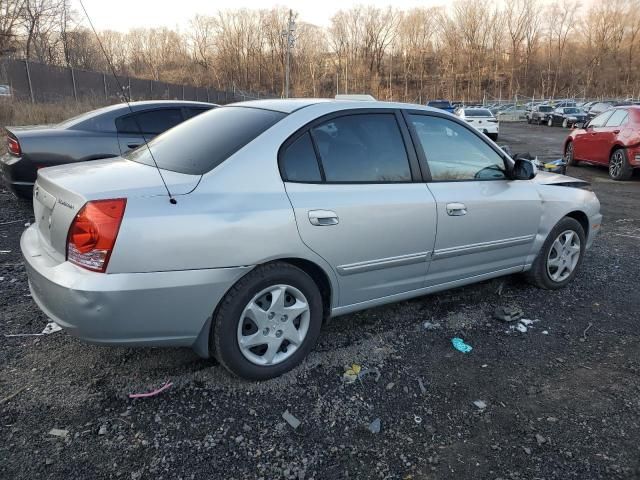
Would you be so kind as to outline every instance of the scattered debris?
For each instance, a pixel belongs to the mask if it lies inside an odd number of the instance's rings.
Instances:
[[[52,321],[51,321],[47,323],[47,324],[41,333],[45,335],[57,332],[62,330],[62,327],[56,323]]]
[[[586,335],[589,330],[593,325],[590,321],[588,325],[583,332],[581,342],[585,342],[586,340]]]
[[[426,387],[425,387],[421,378],[419,378],[417,379],[420,390],[422,395],[425,395],[427,391]]]
[[[106,435],[108,430],[107,431],[107,426],[103,424],[104,425],[101,425],[98,431],[98,435]]]
[[[535,436],[536,442],[537,440],[538,445],[542,445],[547,442],[547,439],[543,436],[541,434],[537,433]]]
[[[16,337],[37,336],[41,336],[46,335],[57,332],[63,329],[56,323],[50,320],[47,324],[41,333],[31,333],[9,334],[5,334],[4,337]]]
[[[523,447],[524,452],[528,455],[532,454],[531,453],[531,449],[528,447]]]
[[[380,418],[376,418],[370,423],[368,428],[371,433],[376,434],[380,432],[381,430],[381,420]]]
[[[414,415],[414,422],[417,424],[421,424],[422,422],[422,418],[420,416],[416,415]]]
[[[360,374],[359,372],[357,376],[358,380],[362,381],[362,379],[366,376],[371,375],[375,375],[374,381],[377,383],[380,378],[381,375],[379,369],[375,368],[368,369],[370,368],[367,368],[361,369]]]
[[[547,419],[546,420],[551,423],[554,423],[558,422],[558,418],[554,417],[547,417]]]
[[[283,411],[282,417],[294,430],[298,428],[301,424],[300,420],[299,420],[287,410],[286,409],[284,413]]]
[[[521,309],[517,307],[498,307],[493,314],[495,318],[504,322],[512,322],[518,320],[523,317],[523,313]]]
[[[535,322],[534,320],[526,319],[523,318],[522,320],[521,318],[519,323],[520,323],[526,326],[531,326]]]
[[[386,385],[386,390],[392,390],[394,388],[395,384],[396,383],[391,382]]]
[[[441,325],[440,323],[433,323],[429,321],[425,321],[423,324],[423,327],[427,330],[433,330],[438,329],[442,326]]]
[[[463,353],[467,353],[471,351],[472,347],[464,342],[464,340],[460,338],[456,337],[451,340],[452,345],[455,349]]]
[[[518,323],[514,328],[518,331],[522,333],[526,333],[527,331],[527,327],[521,323]]]
[[[6,254],[11,253],[11,250],[0,250],[0,254]]]
[[[66,438],[68,436],[69,432],[69,431],[65,429],[61,429],[53,428],[47,433],[50,435],[62,438]]]
[[[542,334],[547,335],[550,333],[546,330],[544,330],[543,329]]]
[[[505,284],[505,283],[503,280],[499,285],[496,291],[496,293],[499,297],[500,296],[502,295]]]
[[[343,375],[343,380],[344,380],[348,383],[352,383],[356,381],[361,371],[361,366],[357,364],[353,364],[349,367],[345,367],[345,371]]]
[[[163,386],[155,390],[149,392],[143,393],[132,393],[127,396],[132,399],[139,398],[146,398],[155,396],[171,387],[173,385],[171,382],[167,381]]]
[[[1,399],[0,400],[0,405],[1,405],[8,402],[12,399],[18,395],[28,387],[25,385],[17,390],[13,393]]]
[[[485,401],[481,400],[477,400],[472,403],[478,408],[478,409],[483,410],[487,407],[487,403]]]

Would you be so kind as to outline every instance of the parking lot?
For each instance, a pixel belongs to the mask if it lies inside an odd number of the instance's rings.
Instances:
[[[574,282],[560,291],[542,291],[513,276],[333,319],[324,328],[317,347],[303,365],[274,380],[255,384],[234,378],[213,361],[200,359],[189,349],[130,349],[87,345],[61,331],[43,336],[4,336],[42,331],[47,319],[31,300],[19,248],[19,236],[32,215],[30,207],[0,189],[0,454],[0,478],[120,478],[127,479],[252,478],[552,479],[640,478],[640,295],[636,286],[640,269],[640,175],[625,183],[609,180],[606,168],[570,167],[568,174],[590,181],[602,204],[603,228]],[[566,129],[522,124],[502,124],[499,142],[548,160],[559,158]],[[492,317],[499,306],[518,306],[533,323],[523,334]],[[352,364],[379,371],[350,384],[343,381],[344,368]],[[169,381],[173,386],[153,398],[130,400],[128,394],[156,389]],[[465,354],[452,349],[451,338],[462,337],[474,350]],[[287,410],[302,423],[295,430],[281,416]],[[380,432],[371,433],[370,423],[379,417]],[[52,436],[52,428],[67,431]]]

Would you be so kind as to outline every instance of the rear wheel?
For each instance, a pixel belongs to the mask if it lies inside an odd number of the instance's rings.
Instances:
[[[622,148],[618,148],[612,152],[609,163],[609,174],[612,179],[617,180],[629,180],[632,175],[632,168],[628,163],[626,151]]]
[[[550,232],[533,264],[531,269],[527,274],[529,281],[540,288],[547,289],[557,289],[565,287],[575,276],[582,261],[586,242],[584,229],[578,221],[570,217],[564,217]]]
[[[292,369],[309,353],[317,341],[323,317],[323,306],[320,292],[314,281],[302,270],[289,264],[277,262],[258,267],[245,276],[227,293],[216,312],[211,334],[214,354],[223,366],[237,376],[253,380],[264,380],[278,376]]]
[[[565,118],[562,123],[563,128],[568,128],[569,126],[568,120]]]
[[[550,127],[554,126],[553,125],[553,121],[551,117],[550,116],[547,122],[547,125]]]

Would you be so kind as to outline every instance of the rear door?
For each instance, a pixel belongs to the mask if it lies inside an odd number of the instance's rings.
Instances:
[[[608,155],[602,145],[605,140],[606,129],[605,125],[614,111],[609,110],[594,117],[589,123],[584,133],[576,137],[576,142],[574,146],[574,154],[575,158],[592,162],[601,163],[608,163]]]
[[[161,133],[181,123],[184,119],[181,107],[166,108],[147,110],[133,113],[125,115],[116,119],[116,126],[118,133],[118,140],[121,154],[138,147]]]
[[[421,180],[416,156],[405,125],[400,114],[386,108],[337,114],[317,121],[285,143],[280,154],[280,166],[288,195],[293,206],[300,235],[305,244],[330,263],[336,272],[340,287],[340,306],[346,306],[422,288],[436,233],[436,208],[434,199]]]
[[[627,120],[628,114],[627,109],[619,108],[614,110],[610,117],[607,120],[598,137],[598,142],[595,146],[597,152],[597,156],[602,163],[609,163],[609,159],[612,148],[622,128],[622,126]]]
[[[431,177],[428,187],[436,200],[438,230],[433,254],[427,277],[427,287],[497,273],[508,273],[522,269],[530,252],[540,224],[542,205],[536,187],[531,181],[513,180],[507,178],[505,160],[484,138],[464,125],[447,118],[421,112],[408,113],[408,121],[416,142],[421,148],[419,155]]]

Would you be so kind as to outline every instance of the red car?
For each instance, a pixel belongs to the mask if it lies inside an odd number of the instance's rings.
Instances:
[[[608,165],[610,177],[615,180],[627,180],[631,178],[634,168],[640,168],[640,106],[623,106],[610,109],[598,115],[591,120],[582,128],[576,128],[570,133],[564,144],[564,153],[565,161],[570,165],[575,165],[579,162],[585,162],[597,165]]]

